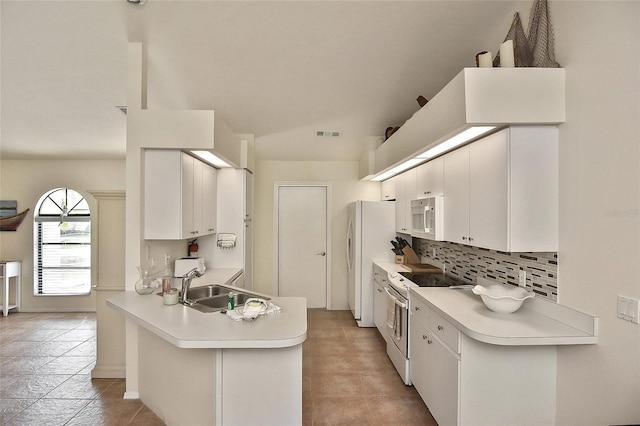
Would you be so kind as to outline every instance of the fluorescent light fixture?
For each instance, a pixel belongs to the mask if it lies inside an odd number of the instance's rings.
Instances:
[[[469,128],[416,156],[371,179],[373,181],[383,181],[429,159],[433,158],[441,154],[467,142],[496,128],[496,126],[475,126]]]
[[[460,133],[450,138],[422,153],[415,157],[425,160],[435,157],[442,153],[452,149],[481,135],[493,130],[497,126],[474,126],[476,127],[471,127]]]
[[[372,181],[381,181],[387,179],[408,169],[424,161],[424,159],[418,158],[412,158],[373,178]]]
[[[212,164],[217,167],[233,167],[209,151],[191,151],[191,153],[197,156],[203,160],[208,162]]]

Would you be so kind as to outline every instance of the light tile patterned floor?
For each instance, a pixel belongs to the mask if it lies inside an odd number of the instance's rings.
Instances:
[[[61,425],[77,426],[114,425],[156,426],[165,424],[139,400],[122,400],[126,385],[123,379],[91,379],[90,373],[95,364],[95,313],[12,313],[7,317],[0,316],[0,426]],[[384,342],[375,328],[358,328],[349,311],[308,310],[308,338],[303,347],[303,417],[304,425],[437,425],[414,388],[405,386],[387,357]]]
[[[312,426],[345,424],[354,425],[438,425],[435,421],[414,388],[405,386],[387,356],[385,343],[376,328],[358,328],[349,311],[308,310],[308,338],[303,347],[303,424]]]
[[[123,379],[91,379],[90,373],[95,364],[96,350],[95,338],[96,332],[95,313],[11,313],[6,317],[0,316],[0,426],[75,425],[89,426],[102,425],[126,425],[149,426],[165,424],[139,400],[122,400],[126,385]]]

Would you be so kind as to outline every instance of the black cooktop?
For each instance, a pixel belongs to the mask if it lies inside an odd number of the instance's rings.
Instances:
[[[450,275],[429,273],[398,272],[403,276],[420,287],[446,287],[471,284],[460,279]]]

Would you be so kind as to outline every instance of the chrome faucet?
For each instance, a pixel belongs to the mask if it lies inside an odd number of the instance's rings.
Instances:
[[[196,268],[194,268],[182,276],[182,291],[180,301],[181,303],[189,306],[195,303],[187,299],[187,294],[190,288],[191,282],[194,277],[201,277],[202,273]]]

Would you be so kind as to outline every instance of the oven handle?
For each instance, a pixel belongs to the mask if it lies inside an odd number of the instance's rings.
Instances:
[[[407,309],[407,304],[399,301],[394,295],[390,293],[387,287],[384,287],[385,292],[393,299],[395,303],[403,309]]]

